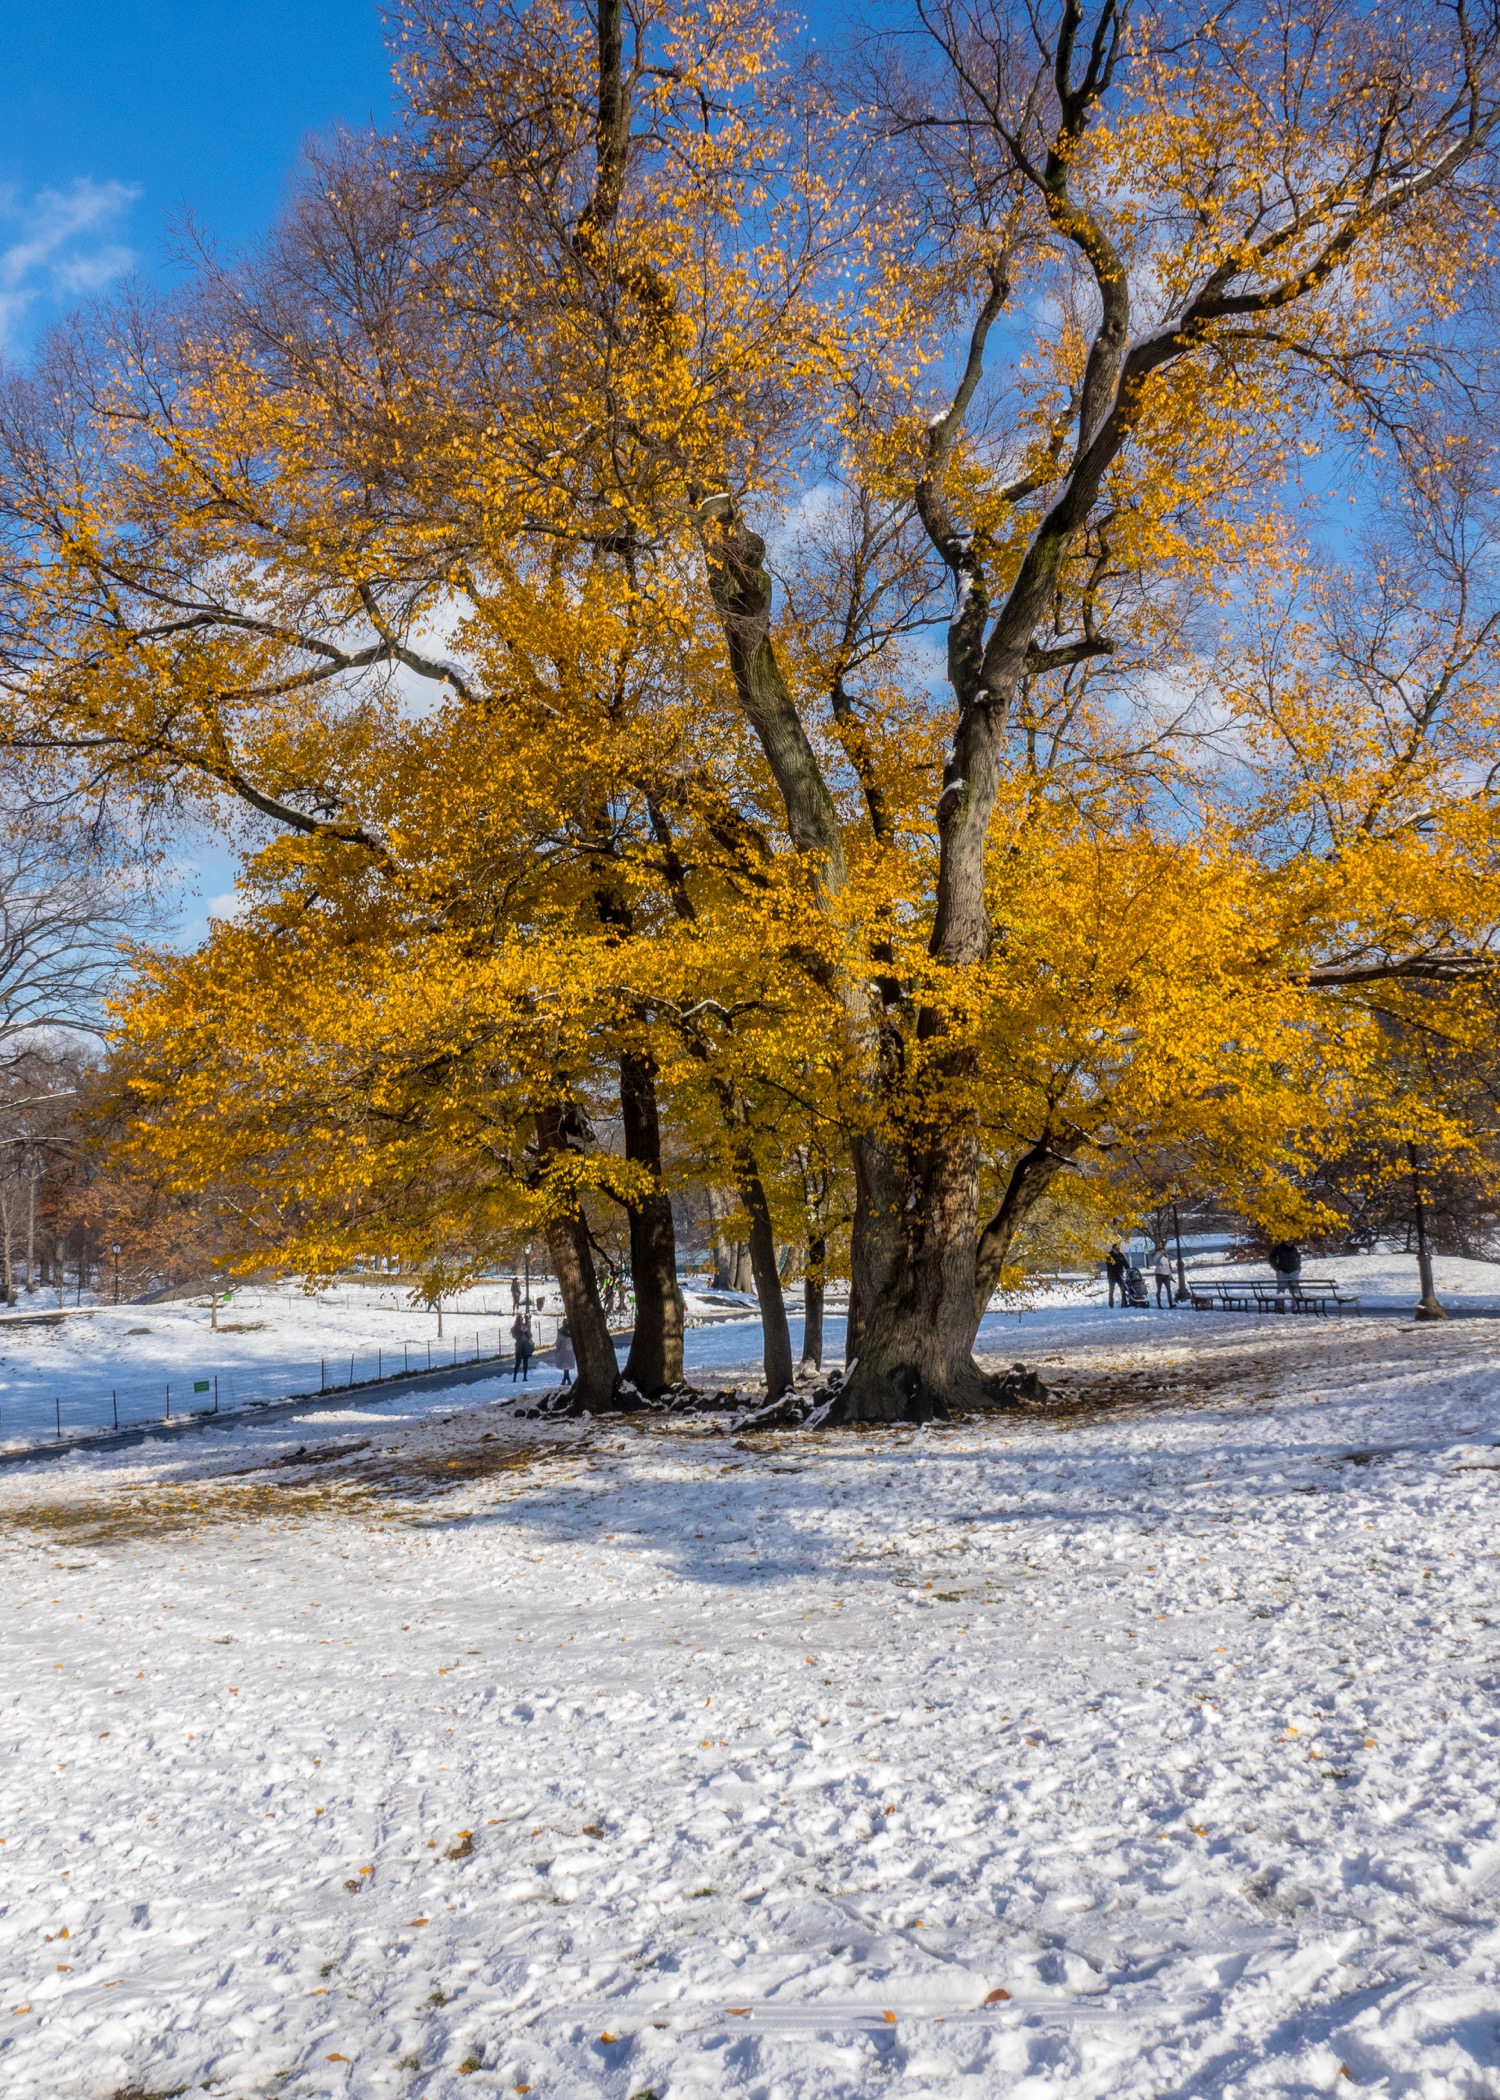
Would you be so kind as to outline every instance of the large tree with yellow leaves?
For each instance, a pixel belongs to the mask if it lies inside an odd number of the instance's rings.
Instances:
[[[302,1258],[329,1259],[402,1220],[419,1259],[547,1231],[595,1405],[614,1381],[587,1241],[590,1202],[625,1203],[644,1318],[637,1376],[658,1384],[680,1369],[680,1321],[659,1130],[742,1201],[777,1388],[790,1376],[774,1229],[809,1143],[848,1159],[852,1190],[849,1418],[888,1419],[984,1398],[972,1341],[1014,1237],[1054,1178],[1150,1135],[1209,1155],[1251,1208],[1293,1222],[1305,1162],[1382,1095],[1389,1039],[1370,988],[1463,981],[1485,966],[1494,917],[1493,806],[1471,756],[1492,688],[1490,629],[1435,571],[1384,626],[1373,601],[1338,628],[1339,587],[1293,528],[1298,463],[1384,442],[1397,485],[1451,522],[1488,471],[1475,432],[1435,439],[1440,406],[1480,371],[1500,48],[1492,10],[1250,7],[1134,16],[1123,0],[928,8],[864,43],[837,80],[768,9],[538,5],[415,6],[399,32],[407,118],[396,138],[346,141],[317,161],[266,254],[163,312],[125,311],[61,341],[7,410],[8,656],[19,737],[78,750],[135,792],[237,803],[278,836],[255,850],[252,916],[185,963],[158,962],[128,1017],[148,1144],[174,1149],[184,1181],[261,1162],[268,1233]],[[1400,721],[1425,677],[1432,700],[1412,740]],[[591,1135],[618,1103],[623,1161]],[[1351,687],[1347,641],[1358,631],[1373,670]]]

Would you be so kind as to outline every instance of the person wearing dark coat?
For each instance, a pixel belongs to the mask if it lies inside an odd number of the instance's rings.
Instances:
[[[534,1341],[530,1318],[524,1313],[520,1313],[514,1321],[511,1330],[515,1347],[515,1358],[512,1375],[514,1383],[519,1376],[522,1382],[529,1382],[529,1363],[534,1352]]]
[[[1112,1245],[1106,1258],[1105,1271],[1108,1284],[1108,1304],[1114,1306],[1116,1288],[1120,1293],[1120,1302],[1122,1309],[1128,1305],[1128,1282],[1129,1264],[1117,1243]]]
[[[1299,1277],[1302,1264],[1300,1249],[1292,1242],[1280,1241],[1272,1244],[1269,1250],[1269,1261],[1278,1281],[1278,1286],[1294,1287]],[[1279,1294],[1276,1302],[1277,1310],[1282,1311],[1284,1302]]]

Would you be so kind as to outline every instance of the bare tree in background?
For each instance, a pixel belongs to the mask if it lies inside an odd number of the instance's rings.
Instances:
[[[122,967],[122,945],[146,928],[152,907],[144,886],[100,837],[97,825],[70,822],[49,809],[0,806],[0,1059],[32,1050],[41,1036],[60,1032],[98,1036],[104,995]]]
[[[12,778],[0,810],[0,1269],[6,1305],[15,1305],[19,1289],[35,1290],[40,1199],[47,1181],[72,1180],[83,1136],[81,1086],[102,1029],[106,994],[126,966],[125,947],[154,922],[155,902],[132,857],[97,807],[35,790],[35,784]]]
[[[77,1177],[83,1132],[81,1080],[85,1063],[77,1040],[57,1035],[39,1038],[31,1047],[18,1049],[13,1044],[0,1069],[0,1260],[6,1305],[15,1305],[20,1289],[31,1295],[38,1279],[38,1241],[40,1232],[43,1279],[58,1235],[55,1212],[59,1190]]]

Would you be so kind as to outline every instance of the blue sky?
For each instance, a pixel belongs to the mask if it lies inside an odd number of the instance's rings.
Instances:
[[[301,140],[336,123],[386,119],[391,109],[388,65],[376,0],[0,0],[0,354],[23,360],[40,330],[77,302],[133,271],[155,277],[170,269],[171,222],[186,210],[226,244],[251,239],[274,215]],[[225,909],[235,855],[211,834],[185,838],[176,866],[184,885],[176,938],[190,944],[205,931],[208,908]]]
[[[301,139],[342,119],[356,123],[390,114],[389,73],[376,0],[7,0],[0,7],[0,347],[22,356],[38,330],[77,300],[133,268],[154,276],[167,266],[169,222],[186,208],[227,243],[250,238],[274,213]]]

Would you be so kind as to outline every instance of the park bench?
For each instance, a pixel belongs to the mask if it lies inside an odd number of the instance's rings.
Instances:
[[[1194,1310],[1222,1310],[1247,1311],[1259,1309],[1252,1294],[1255,1286],[1241,1281],[1218,1284],[1204,1284],[1194,1280],[1189,1285],[1189,1296]]]
[[[1360,1297],[1356,1294],[1343,1291],[1335,1279],[1299,1277],[1289,1285],[1286,1294],[1293,1311],[1326,1316],[1331,1309],[1341,1314],[1348,1308],[1357,1314],[1360,1310]]]
[[[1341,1314],[1346,1310],[1361,1311],[1359,1295],[1343,1291],[1334,1278],[1302,1278],[1280,1283],[1252,1279],[1218,1284],[1189,1283],[1189,1297],[1194,1310],[1255,1311],[1265,1313],[1287,1312],[1326,1316],[1332,1311]]]
[[[1259,1310],[1267,1312],[1283,1312],[1327,1316],[1330,1310],[1341,1313],[1346,1309],[1361,1310],[1358,1295],[1342,1292],[1335,1279],[1299,1277],[1271,1283],[1256,1282],[1253,1286]]]

